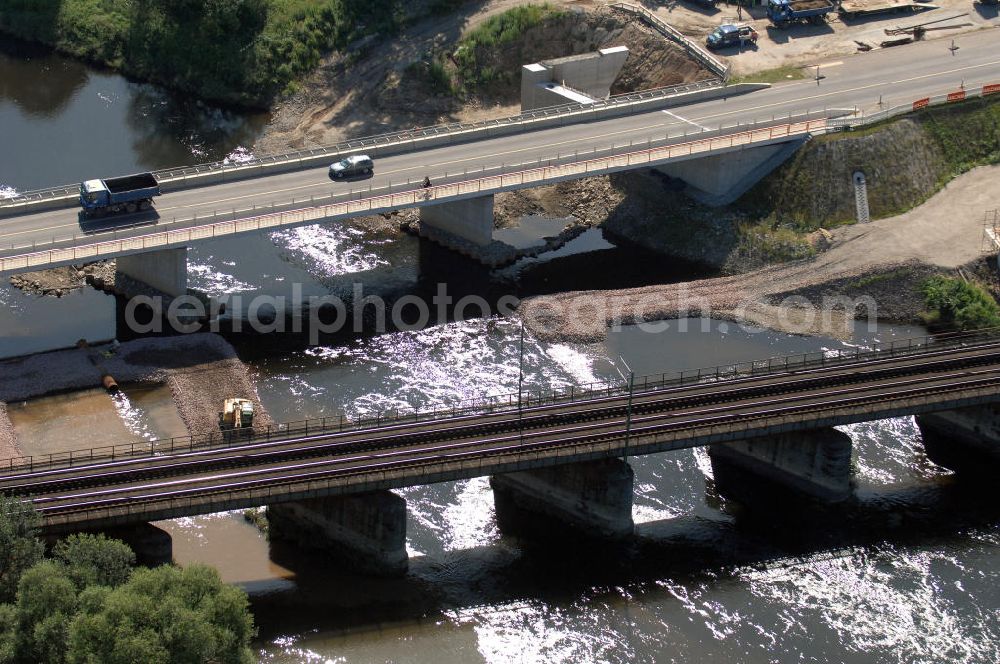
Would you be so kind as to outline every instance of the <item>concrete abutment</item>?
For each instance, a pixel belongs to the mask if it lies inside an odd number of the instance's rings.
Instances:
[[[485,247],[491,243],[494,224],[494,196],[490,195],[420,207],[420,234],[448,246],[448,237],[457,237],[479,247]],[[445,231],[442,233],[435,233],[435,231]]]
[[[267,509],[269,537],[291,541],[300,546],[325,552],[355,571],[375,576],[402,576],[408,568],[408,555],[406,549],[406,504],[404,499],[389,491],[377,491],[368,493],[320,498],[269,505]]]
[[[993,477],[1000,463],[1000,405],[992,404],[916,416],[916,421],[922,435],[926,453],[929,459],[935,463],[963,475],[989,475]]]
[[[490,483],[493,490],[497,522],[502,533],[533,538],[549,538],[566,534],[597,538],[618,539],[630,536],[633,531],[632,510],[634,473],[630,465],[618,459],[605,459],[491,476]]]
[[[851,492],[851,465],[852,443],[849,435],[832,428],[809,430],[709,446],[709,450],[716,488],[721,495],[748,506],[761,505],[774,505],[794,495],[826,503],[840,502],[847,499]]]

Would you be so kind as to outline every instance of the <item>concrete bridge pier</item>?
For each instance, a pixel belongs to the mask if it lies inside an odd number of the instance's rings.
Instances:
[[[324,551],[353,570],[374,576],[401,576],[408,569],[408,555],[406,551],[406,505],[404,499],[389,491],[377,491],[368,493],[320,498],[269,505],[267,509],[269,537],[291,541],[302,547]]]
[[[116,259],[116,272],[168,295],[176,297],[186,295],[187,291],[187,247],[180,247],[120,256]]]
[[[709,451],[716,488],[720,494],[748,506],[770,506],[779,505],[790,497],[798,496],[826,503],[840,502],[848,498],[851,491],[851,461],[852,443],[849,435],[832,428],[815,429],[710,446]]]
[[[726,205],[734,201],[796,152],[807,139],[799,137],[785,142],[746,148],[712,156],[708,156],[657,166],[657,170],[671,177],[683,180],[687,185],[687,194],[706,205],[715,206]]]
[[[425,206],[420,208],[420,235],[451,249],[476,257],[477,252],[493,242],[494,216],[494,195],[488,195],[451,202]]]
[[[634,473],[630,465],[618,459],[603,459],[491,476],[490,483],[493,490],[498,525],[502,533],[531,538],[545,539],[568,534],[593,538],[620,539],[631,535],[634,528],[631,511],[632,507]]]
[[[916,416],[916,421],[922,435],[926,454],[934,463],[964,475],[989,475],[993,478],[1000,462],[1000,405],[992,404]]]
[[[150,523],[140,523],[134,525],[111,528],[101,531],[106,537],[123,541],[136,553],[136,563],[150,567],[172,563],[172,539],[169,533]]]

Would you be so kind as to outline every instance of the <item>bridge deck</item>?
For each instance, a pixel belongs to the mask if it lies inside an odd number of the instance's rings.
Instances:
[[[376,428],[253,442],[224,448],[107,461],[66,468],[25,469],[0,475],[0,490],[32,500],[42,514],[47,530],[56,531],[92,525],[159,519],[311,497],[407,486],[618,455],[623,452],[628,417],[627,395],[617,394],[568,403],[559,403],[516,410],[445,418],[429,422],[396,423]],[[776,433],[1000,401],[1000,342],[985,341],[967,347],[927,349],[904,357],[865,359],[830,366],[671,387],[652,388],[634,393],[628,449],[630,454],[644,454]]]

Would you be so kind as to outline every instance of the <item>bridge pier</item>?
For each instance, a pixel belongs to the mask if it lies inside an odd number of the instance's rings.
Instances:
[[[724,444],[710,445],[709,451],[716,488],[721,495],[747,505],[773,505],[785,500],[791,495],[803,496],[821,502],[834,503],[848,499],[851,489],[851,461],[852,443],[849,435],[832,428],[824,428],[808,431],[794,432]]]
[[[404,499],[389,491],[377,491],[369,493],[309,499],[269,505],[267,509],[269,537],[289,540],[303,547],[325,551],[354,570],[374,576],[400,576],[408,569],[408,555],[406,551],[406,505]]]
[[[176,297],[186,295],[187,291],[187,247],[180,247],[120,256],[116,259],[116,272],[149,286],[168,295]]]
[[[990,404],[916,416],[916,422],[922,434],[926,454],[930,460],[939,465],[964,475],[994,475],[1000,460],[1000,405]]]
[[[449,248],[464,252],[473,251],[491,244],[494,224],[494,195],[489,195],[420,207],[420,234]]]
[[[669,176],[682,180],[688,185],[687,192],[691,197],[707,205],[718,206],[729,204],[738,198],[760,180],[780,165],[799,149],[806,139],[801,137],[784,142],[759,146],[657,166],[656,170]]]
[[[632,534],[634,527],[631,515],[634,473],[630,465],[618,459],[604,459],[490,476],[490,483],[493,490],[498,527],[505,534],[545,539],[566,534],[596,538],[620,539]]]
[[[130,525],[120,526],[85,531],[96,535],[101,534],[108,538],[122,541],[134,551],[137,563],[149,567],[153,567],[171,563],[173,559],[172,552],[172,539],[169,533],[147,521]],[[60,535],[43,535],[47,545],[52,545],[70,533],[66,532]]]

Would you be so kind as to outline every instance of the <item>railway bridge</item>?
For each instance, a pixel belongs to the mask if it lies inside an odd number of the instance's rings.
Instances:
[[[244,435],[163,440],[0,461],[0,490],[33,502],[49,534],[127,526],[156,520],[265,505],[273,533],[334,549],[371,572],[405,571],[405,501],[389,489],[490,475],[501,530],[526,534],[563,528],[603,537],[626,537],[632,532],[632,474],[628,457],[707,445],[718,492],[745,503],[798,496],[824,502],[848,500],[851,494],[851,440],[835,426],[915,414],[932,461],[969,474],[1000,458],[1000,334],[978,333],[896,342],[872,350],[796,356],[666,375],[631,376],[627,385],[595,385],[558,392],[510,394],[443,411],[382,413],[359,420],[328,418],[247,431]]]

